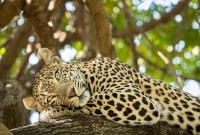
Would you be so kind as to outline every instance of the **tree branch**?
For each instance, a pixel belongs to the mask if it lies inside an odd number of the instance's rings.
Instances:
[[[25,21],[23,25],[18,27],[14,29],[12,33],[8,39],[4,44],[3,46],[7,47],[6,48],[6,53],[5,53],[0,61],[0,80],[2,80],[6,79],[9,72],[18,56],[22,49],[23,48],[28,44],[28,40],[27,40],[30,35],[32,31],[31,26],[29,21]]]
[[[85,2],[93,19],[95,25],[97,38],[98,42],[98,46],[100,54],[103,56],[115,58],[115,52],[114,48],[111,43],[112,34],[110,29],[110,25],[108,19],[104,10],[102,2],[98,0],[86,0]]]
[[[45,1],[37,0],[33,0],[35,1],[30,1],[30,3],[26,3],[24,10],[24,16],[28,18],[29,19],[33,26],[35,31],[39,37],[41,43],[43,47],[47,47],[51,49],[54,53],[57,53],[56,48],[55,50],[56,43],[57,45],[56,41],[53,36],[53,28],[48,25],[48,23],[51,23],[47,17],[47,12],[45,12],[45,5],[46,7],[48,3],[45,3]]]
[[[156,20],[153,20],[149,22],[144,24],[140,27],[136,27],[132,28],[129,27],[128,29],[121,31],[123,30],[117,30],[113,31],[113,37],[117,38],[130,37],[131,37],[140,33],[142,33],[150,30],[153,29],[158,26],[165,23],[169,22],[171,18],[172,18],[176,15],[183,11],[186,6],[187,8],[187,6],[190,1],[188,0],[180,0],[180,1],[171,11],[171,12],[163,14],[160,19]]]
[[[0,15],[0,29],[4,27],[11,21],[14,16],[19,15],[19,14],[23,8],[24,4],[25,4],[25,0],[6,0],[2,3],[0,3],[0,12],[1,10]]]
[[[88,115],[80,114],[81,115],[77,115],[69,117],[65,117],[54,120],[49,121],[48,123],[44,122],[26,126],[13,129],[10,131],[15,135],[61,135],[59,134],[66,135],[70,134],[79,135],[84,135],[105,134],[123,134],[130,135],[134,134],[141,135],[145,135],[149,134],[154,135],[189,135],[184,131],[180,129],[173,127],[172,127],[167,124],[163,123],[159,123],[155,125],[149,126],[125,126],[115,123],[111,122],[100,117],[97,117]]]
[[[84,46],[84,50],[78,53],[77,55],[77,59],[84,61],[89,60],[95,57],[96,57],[98,49],[98,43],[97,39],[95,26],[91,16],[88,11],[87,12],[85,7],[84,9],[84,4],[80,1],[74,1],[74,4],[76,7],[75,15],[77,18],[75,22],[75,26],[79,34],[81,35]],[[91,36],[88,36],[89,35]]]
[[[16,72],[15,77],[14,77],[18,82],[20,79],[20,77],[24,75],[27,65],[29,61],[29,59],[34,50],[33,45],[34,44],[30,44],[30,46],[27,46],[29,50],[30,51],[26,51],[27,53],[24,57],[24,58],[21,63],[17,71]]]
[[[129,37],[124,40],[127,42],[128,46],[130,49],[132,53],[132,59],[134,66],[134,68],[138,70],[139,69],[138,60],[138,53],[136,49],[136,44],[132,41],[134,41],[134,36],[130,37]],[[121,0],[122,4],[123,4],[123,8],[122,9],[126,19],[126,25],[127,29],[132,26],[132,22],[133,18],[132,18],[130,13],[128,9],[128,5],[127,5],[125,0]]]

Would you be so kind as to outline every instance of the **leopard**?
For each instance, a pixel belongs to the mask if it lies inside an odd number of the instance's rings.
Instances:
[[[25,97],[23,100],[24,106],[29,110],[36,110],[40,112],[40,119],[45,120],[58,118],[63,116],[83,113],[91,115],[100,116],[104,117],[109,120],[124,125],[134,126],[137,125],[152,125],[162,121],[187,131],[189,134],[200,135],[200,99],[176,87],[147,75],[136,70],[129,65],[121,62],[119,60],[103,57],[94,58],[88,61],[80,62],[63,62],[59,57],[55,55],[47,48],[41,48],[38,52],[39,57],[44,61],[44,67],[37,73],[34,86],[33,87],[33,95],[29,97]]]

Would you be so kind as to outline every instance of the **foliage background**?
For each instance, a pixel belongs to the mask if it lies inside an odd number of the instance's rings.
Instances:
[[[31,93],[31,89],[34,82],[34,76],[42,66],[42,62],[37,59],[36,54],[38,48],[43,47],[49,48],[56,54],[61,55],[62,59],[66,61],[73,60],[84,61],[99,56],[103,56],[117,58],[121,61],[130,64],[139,71],[177,86],[182,87],[187,80],[194,80],[200,83],[200,8],[198,0],[134,0],[130,1],[122,0],[103,1],[93,0],[79,0],[75,1],[67,0],[17,0],[13,1],[9,0],[2,0],[0,4],[0,80],[14,79],[21,83],[26,94]]]

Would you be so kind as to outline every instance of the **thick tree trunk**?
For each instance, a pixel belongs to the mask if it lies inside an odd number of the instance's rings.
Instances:
[[[5,126],[10,129],[25,125],[25,124],[29,123],[28,120],[29,114],[28,110],[26,110],[22,102],[22,97],[24,96],[24,92],[21,86],[17,81],[13,80],[3,80],[5,81],[0,81],[0,126],[5,129],[4,126]],[[1,128],[0,129],[0,135],[8,135],[6,134],[2,134],[2,132]]]
[[[124,134],[129,135],[190,135],[188,134],[182,130],[174,127],[172,127],[167,124],[163,123],[159,123],[155,125],[149,126],[133,126],[135,127],[129,126],[125,126],[114,123],[104,119],[104,118],[92,116],[81,114],[82,115],[77,115],[73,116],[60,118],[55,120],[52,120],[48,122],[42,122],[31,125],[26,126],[13,129],[10,131],[15,135],[69,135],[67,134],[88,135],[100,134],[111,135],[120,135]]]

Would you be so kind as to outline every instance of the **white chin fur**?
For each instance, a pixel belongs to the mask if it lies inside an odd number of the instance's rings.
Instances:
[[[90,98],[90,94],[89,90],[85,90],[83,94],[80,96],[79,101],[79,106],[81,107],[86,105]]]

